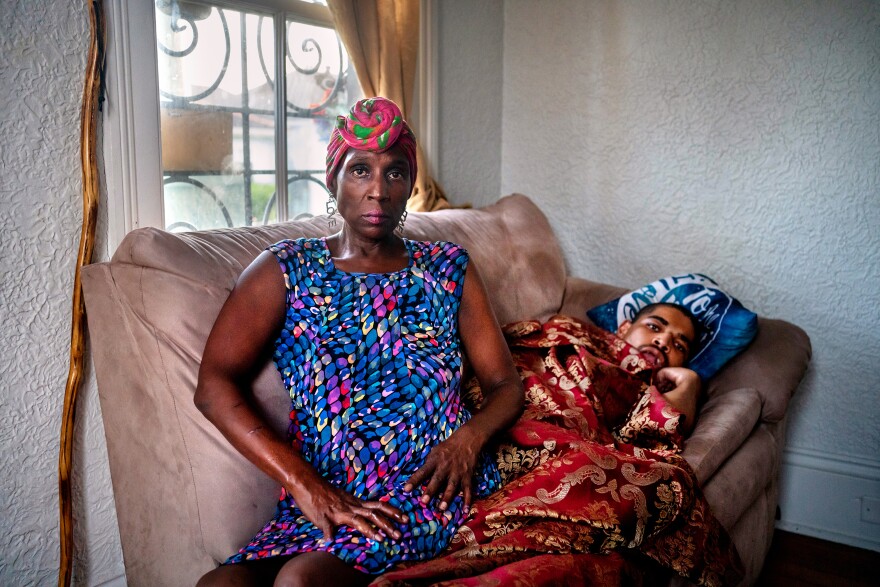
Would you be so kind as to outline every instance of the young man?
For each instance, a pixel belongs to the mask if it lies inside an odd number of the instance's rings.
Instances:
[[[683,430],[687,433],[692,429],[696,416],[696,409],[701,389],[701,380],[695,372],[685,367],[697,342],[698,322],[685,307],[668,303],[655,303],[642,308],[631,321],[626,320],[619,326],[617,334],[626,342],[637,349],[645,359],[652,363],[657,370],[653,382],[664,393],[665,399],[684,415]]]

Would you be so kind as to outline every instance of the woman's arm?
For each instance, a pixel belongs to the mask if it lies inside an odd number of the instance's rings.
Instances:
[[[467,358],[480,384],[484,400],[480,408],[467,425],[482,432],[484,445],[492,436],[512,426],[522,413],[524,404],[524,395],[522,382],[515,367],[508,347],[494,313],[477,267],[471,258],[467,271],[459,320],[459,329]]]
[[[458,492],[463,493],[466,507],[472,500],[472,479],[480,451],[495,434],[510,427],[522,413],[524,402],[523,387],[503,335],[494,315],[485,288],[472,258],[467,268],[459,314],[459,330],[464,350],[480,384],[484,399],[481,406],[468,423],[461,427],[448,439],[434,448],[423,466],[411,476],[405,489],[409,490],[424,483],[428,483],[422,500],[425,504],[436,495],[440,495],[440,509],[444,509]]]
[[[263,419],[250,405],[250,387],[257,370],[268,357],[284,320],[286,311],[286,286],[275,255],[265,251],[244,271],[221,310],[208,338],[202,360],[194,402],[197,407],[221,432],[235,448],[264,472],[284,486],[304,514],[330,538],[338,524],[346,524],[377,540],[382,538],[381,533],[399,535],[392,520],[406,521],[400,511],[384,503],[362,501],[331,486],[283,439],[274,434]]]

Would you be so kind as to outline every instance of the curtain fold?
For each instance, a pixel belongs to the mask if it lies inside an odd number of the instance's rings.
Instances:
[[[409,119],[413,106],[413,97],[419,41],[419,0],[327,0],[339,35],[349,54],[365,96],[383,96],[397,102],[405,117]],[[417,154],[419,173],[407,208],[414,211],[430,211],[451,207],[438,183],[432,178],[422,148],[418,145]]]

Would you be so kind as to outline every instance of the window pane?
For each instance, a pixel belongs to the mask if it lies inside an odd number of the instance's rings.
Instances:
[[[276,170],[276,152],[279,139],[276,127],[276,61],[275,20],[271,15],[220,7],[196,1],[156,0],[165,225],[170,231],[259,224],[281,220],[276,197],[276,180],[286,177],[287,218],[324,213],[327,196],[323,175],[326,146],[336,115],[346,112],[351,103],[361,97],[361,90],[339,38],[332,28],[299,22],[294,14],[285,18],[287,43],[283,53],[286,97],[287,169]],[[285,6],[294,10],[297,4],[286,1]]]
[[[291,217],[303,214],[322,214],[326,212],[327,191],[324,185],[326,146],[337,115],[347,112],[351,104],[362,96],[356,76],[341,42],[333,29],[298,22],[287,18],[287,47],[285,53],[285,71],[287,78],[287,120],[288,209]]]
[[[241,204],[242,200],[233,196],[242,191],[241,176],[227,175],[202,175],[191,173],[166,175],[164,186],[164,198],[166,222],[166,230],[183,231],[241,225],[244,218],[244,212]]]
[[[160,97],[165,225],[169,230],[188,230],[262,223],[266,186],[274,193],[275,161],[274,83],[270,75],[275,68],[274,51],[262,52],[259,34],[267,22],[271,45],[272,17],[188,1],[156,0],[156,11]],[[255,201],[255,190],[260,193],[259,201]]]

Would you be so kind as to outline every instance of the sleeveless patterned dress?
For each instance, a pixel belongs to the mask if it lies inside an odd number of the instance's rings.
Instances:
[[[411,257],[407,268],[388,274],[347,273],[334,267],[325,239],[286,240],[267,248],[277,256],[287,284],[287,309],[285,323],[275,345],[274,360],[292,400],[289,440],[329,483],[365,500],[383,500],[400,509],[410,520],[399,528],[403,537],[375,541],[346,526],[339,526],[332,541],[324,541],[322,532],[305,518],[284,488],[274,517],[242,551],[225,561],[231,563],[319,550],[329,552],[360,571],[376,575],[403,561],[429,559],[442,551],[465,518],[461,495],[452,500],[445,512],[438,511],[436,499],[426,506],[418,500],[422,490],[402,491],[408,479],[424,462],[431,448],[445,439],[472,417],[460,400],[461,358],[458,315],[468,257],[466,250],[452,243],[404,241]],[[501,483],[496,464],[485,453],[478,464],[474,483],[478,496],[486,496]]]

